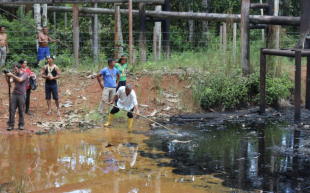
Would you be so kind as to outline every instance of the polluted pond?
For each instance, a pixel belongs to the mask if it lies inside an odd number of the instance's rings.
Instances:
[[[265,115],[260,115],[256,113],[231,118],[202,120],[198,122],[189,122],[185,121],[180,124],[164,124],[172,130],[161,127],[150,128],[150,122],[140,119],[136,119],[132,130],[127,130],[127,121],[116,121],[110,128],[104,128],[100,123],[85,130],[66,129],[43,135],[31,135],[26,133],[14,135],[0,136],[0,193],[7,192],[168,192],[176,191],[181,192],[305,192],[310,191],[310,153],[309,149],[310,139],[309,124],[305,122],[296,124],[291,120],[291,110],[285,113],[269,112]],[[85,127],[88,123],[79,122],[80,127]],[[309,116],[308,112],[303,112],[304,119]],[[75,122],[73,117],[71,122]]]

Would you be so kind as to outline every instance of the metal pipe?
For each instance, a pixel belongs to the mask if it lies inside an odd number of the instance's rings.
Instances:
[[[132,26],[132,0],[128,0],[128,9],[129,15],[128,13],[129,19],[128,18],[129,22],[129,57],[130,65],[132,65],[132,53],[133,41]]]
[[[265,95],[266,75],[266,56],[263,52],[264,48],[261,48],[260,53],[260,111],[261,113],[265,113]]]
[[[78,4],[74,3],[72,7],[73,17],[73,35],[74,43],[73,41],[74,47],[74,52],[75,64],[75,68],[78,68],[79,62],[79,16],[78,18],[79,14]]]
[[[269,4],[267,3],[251,3],[250,6],[251,9],[268,9],[269,8]]]
[[[295,54],[295,94],[294,99],[295,99],[294,103],[295,107],[295,111],[294,120],[296,121],[300,121],[300,114],[301,90],[301,58],[302,56],[301,51],[296,51]]]
[[[242,0],[241,11],[241,59],[243,75],[247,75],[250,74],[250,55],[249,36],[250,29],[249,24],[250,4],[250,0]]]

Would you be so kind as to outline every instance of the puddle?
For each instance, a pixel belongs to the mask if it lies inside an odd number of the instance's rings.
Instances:
[[[306,131],[296,131],[287,128],[287,124],[283,123],[274,124],[238,122],[224,122],[220,125],[195,124],[178,127],[178,134],[174,135],[166,130],[151,131],[147,122],[135,120],[133,132],[126,129],[126,122],[114,124],[110,129],[100,128],[90,129],[83,132],[69,131],[62,131],[52,134],[30,136],[30,134],[0,137],[0,192],[13,192],[22,189],[26,192],[125,192],[133,193],[138,192],[253,192],[260,190],[274,192],[301,192],[310,191],[310,166],[306,151],[299,151],[304,148],[302,141],[307,140]]]

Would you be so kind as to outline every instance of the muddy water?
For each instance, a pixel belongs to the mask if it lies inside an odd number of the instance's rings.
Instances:
[[[286,125],[282,123],[274,124],[270,123],[224,122],[218,125],[202,124],[180,126],[175,126],[179,134],[174,135],[165,130],[150,131],[148,124],[140,120],[135,120],[133,131],[127,131],[125,122],[115,123],[113,127],[108,129],[100,127],[93,129],[82,131],[69,130],[45,135],[38,135],[22,134],[14,136],[1,136],[0,141],[0,192],[16,192],[19,188],[29,192],[151,192],[239,192],[261,190],[273,192],[305,192],[310,185],[309,178],[309,164],[307,156],[296,152],[301,147],[300,142],[306,138],[303,132],[286,129]]]

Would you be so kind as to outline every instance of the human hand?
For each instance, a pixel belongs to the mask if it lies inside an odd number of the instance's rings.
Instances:
[[[9,49],[7,49],[7,53],[10,53]]]
[[[49,80],[53,80],[54,78],[55,77],[48,76],[48,77]]]
[[[58,42],[60,42],[60,39],[55,40]]]
[[[5,74],[7,77],[10,77],[14,75],[10,72],[9,72]]]

